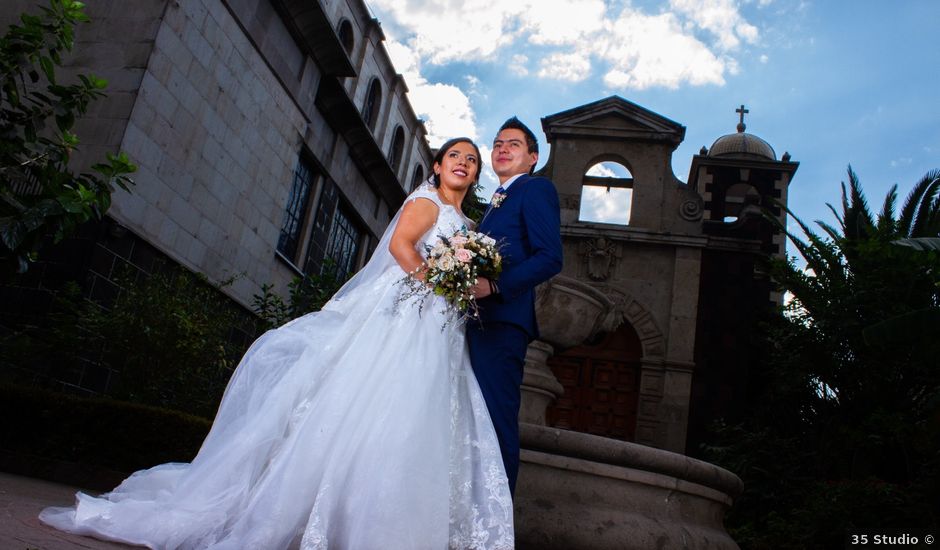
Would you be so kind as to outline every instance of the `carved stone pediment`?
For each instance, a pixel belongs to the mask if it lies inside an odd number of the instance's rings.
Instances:
[[[685,127],[671,120],[617,96],[611,97],[543,118],[543,128],[550,143],[556,136],[581,136],[605,139],[640,139],[652,141],[664,141],[677,145],[684,139]]]

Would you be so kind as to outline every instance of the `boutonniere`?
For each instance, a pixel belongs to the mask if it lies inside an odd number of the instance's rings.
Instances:
[[[506,192],[495,192],[491,199],[491,204],[493,208],[499,208],[500,206],[507,196]]]

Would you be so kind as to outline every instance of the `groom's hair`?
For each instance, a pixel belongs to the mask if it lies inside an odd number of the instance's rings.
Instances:
[[[528,152],[538,154],[539,150],[538,142],[534,133],[520,120],[515,115],[504,122],[502,126],[498,130],[497,134],[506,129],[516,129],[522,131],[526,138]]]

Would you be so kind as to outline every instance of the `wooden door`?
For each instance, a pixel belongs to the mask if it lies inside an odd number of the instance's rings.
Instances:
[[[615,331],[605,334],[596,344],[574,347],[550,358],[547,363],[566,391],[547,409],[547,425],[627,441],[635,440],[639,386],[641,347],[636,333],[630,325],[623,325]]]

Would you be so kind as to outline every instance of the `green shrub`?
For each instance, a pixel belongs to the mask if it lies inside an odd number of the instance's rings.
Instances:
[[[0,414],[4,419],[0,433],[6,451],[16,454],[86,464],[127,473],[166,462],[190,462],[195,455],[208,432],[211,423],[206,419],[178,412],[143,405],[98,398],[82,398],[39,389],[0,384]]]
[[[339,289],[344,284],[346,279],[336,276],[333,261],[326,260],[322,274],[307,275],[300,277],[295,277],[289,285],[289,298],[287,303],[278,295],[273,292],[273,285],[269,284],[262,285],[262,294],[254,296],[253,309],[262,321],[264,329],[276,328],[293,319],[314,311],[319,311]]]
[[[254,322],[246,312],[240,310],[221,291],[231,280],[214,286],[203,277],[178,269],[147,275],[128,269],[114,279],[122,289],[109,308],[83,298],[79,285],[71,284],[58,294],[56,311],[51,314],[43,327],[28,327],[4,339],[0,362],[6,364],[6,379],[31,384],[61,381],[77,384],[72,373],[90,369],[114,373],[103,391],[112,398],[174,409],[209,418],[213,416],[236,363],[254,336]],[[235,329],[241,325],[249,325],[240,336]]]

